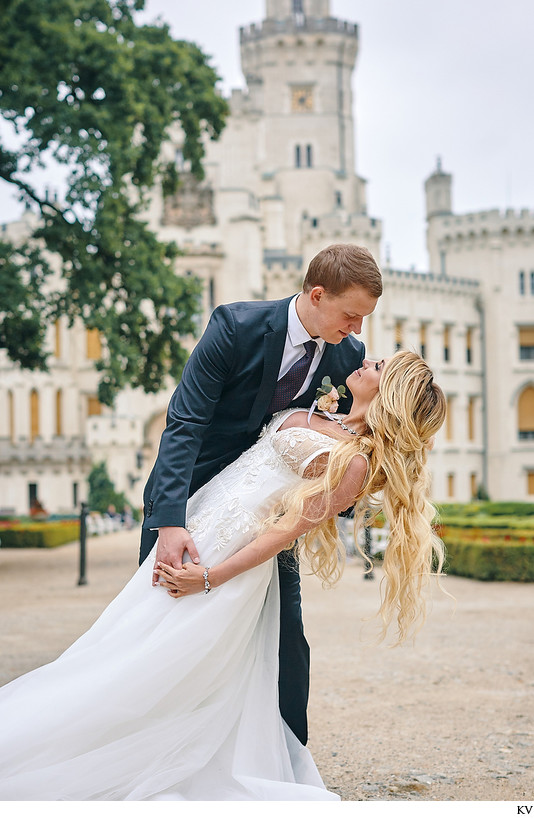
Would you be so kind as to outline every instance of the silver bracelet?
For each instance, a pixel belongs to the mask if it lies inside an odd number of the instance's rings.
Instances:
[[[211,589],[211,585],[208,578],[209,567],[207,567],[203,573],[204,583],[205,594],[209,593]]]

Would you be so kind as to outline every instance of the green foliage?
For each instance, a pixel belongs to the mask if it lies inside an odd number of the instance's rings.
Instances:
[[[180,184],[176,169],[160,161],[162,144],[172,123],[179,123],[184,133],[183,156],[193,174],[202,179],[203,137],[217,138],[223,129],[228,106],[215,89],[218,77],[196,45],[172,39],[167,25],[137,25],[134,12],[144,7],[144,0],[5,0],[0,38],[0,114],[18,136],[17,149],[0,145],[0,177],[17,189],[21,199],[40,216],[39,225],[26,245],[17,248],[4,241],[0,276],[0,346],[25,367],[47,369],[43,341],[45,328],[61,314],[99,330],[104,338],[99,399],[108,405],[126,383],[153,392],[161,389],[168,374],[178,380],[186,357],[180,339],[197,331],[200,285],[194,278],[182,279],[174,274],[173,263],[179,252],[174,244],[160,242],[140,218],[154,184],[159,181],[168,195]],[[66,196],[61,203],[40,194],[33,183],[35,169],[53,161],[68,169]],[[61,276],[59,284],[50,274],[50,252],[59,260]]]
[[[441,520],[447,521],[451,518],[455,518],[464,517],[469,518],[477,516],[492,517],[508,516],[512,517],[534,517],[534,503],[509,501],[499,502],[494,502],[475,501],[465,504],[458,503],[442,504],[437,507]]]
[[[89,490],[88,501],[89,510],[98,512],[105,513],[110,505],[113,505],[119,514],[128,503],[126,496],[122,493],[117,492],[114,485],[109,476],[106,464],[102,462],[94,465],[88,477]]]
[[[50,548],[77,541],[79,537],[79,522],[70,521],[63,523],[55,523],[17,524],[11,527],[0,530],[0,548]]]
[[[453,537],[444,538],[447,552],[447,561],[445,570],[449,574],[475,578],[479,580],[490,581],[534,582],[534,544],[526,544],[506,542],[501,540],[487,543],[468,541]]]

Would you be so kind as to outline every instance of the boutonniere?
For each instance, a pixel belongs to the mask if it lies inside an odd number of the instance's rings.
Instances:
[[[336,389],[333,385],[329,376],[325,376],[322,380],[321,385],[317,390],[315,399],[310,409],[308,416],[308,423],[316,407],[328,416],[337,411],[339,399],[346,397],[346,389],[344,385],[340,385]]]

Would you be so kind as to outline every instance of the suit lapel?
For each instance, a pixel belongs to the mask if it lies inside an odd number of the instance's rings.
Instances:
[[[259,427],[267,412],[268,407],[276,386],[287,334],[288,308],[292,296],[277,303],[270,321],[271,330],[266,333],[264,337],[263,364],[262,380],[250,413],[247,432],[251,433]]]

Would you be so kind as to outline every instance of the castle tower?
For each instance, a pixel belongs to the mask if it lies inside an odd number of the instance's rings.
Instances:
[[[436,170],[429,176],[425,182],[426,206],[426,214],[428,219],[436,215],[446,215],[452,213],[452,175],[447,173],[443,172],[440,158],[438,158]]]
[[[438,158],[436,170],[425,180],[425,187],[427,230],[427,246],[431,271],[445,275],[447,271],[447,255],[445,249],[438,245],[438,235],[441,223],[441,217],[452,216],[452,175],[443,171],[440,158]]]
[[[245,105],[248,120],[257,119],[256,167],[260,184],[257,193],[260,200],[269,202],[266,217],[273,213],[278,221],[276,228],[267,228],[267,235],[280,236],[280,217],[283,209],[284,246],[267,250],[283,250],[291,256],[302,252],[303,218],[307,226],[327,214],[343,211],[348,214],[366,214],[364,182],[355,173],[352,77],[358,50],[358,25],[330,17],[330,0],[266,0],[266,18],[259,24],[252,24],[240,30],[241,61],[248,88],[248,97]],[[274,200],[284,204],[274,208]],[[347,236],[340,241],[356,241]]]

